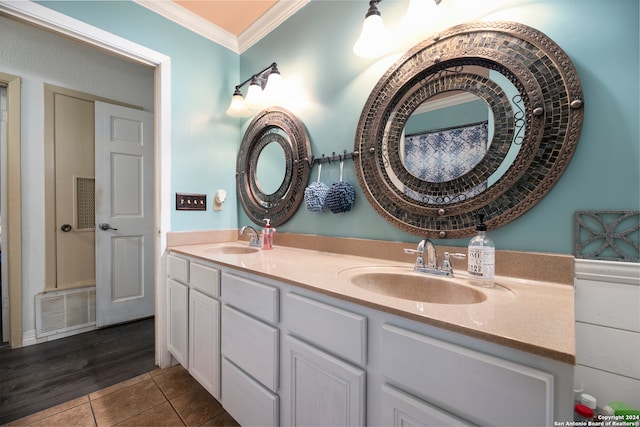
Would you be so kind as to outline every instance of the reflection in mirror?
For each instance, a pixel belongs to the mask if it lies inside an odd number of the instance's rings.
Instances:
[[[429,104],[438,101],[426,101],[407,120],[400,146],[402,162],[411,174],[426,181],[439,182],[455,179],[470,171],[478,164],[486,152],[490,139],[489,126],[493,135],[493,118],[487,104],[477,96],[460,91],[454,91],[450,93],[461,101],[452,107],[423,111],[423,106],[429,108]],[[453,118],[453,122],[447,119]]]
[[[412,114],[407,121],[400,142],[400,157],[404,166],[412,176],[427,182],[442,182],[454,180],[471,171],[482,159],[486,153],[493,131],[493,115],[487,104],[479,97],[464,91],[451,91],[425,101]],[[450,203],[460,199],[474,196],[486,188],[486,182],[461,194],[443,198],[429,197],[404,187],[398,187],[408,196],[416,200],[439,204]]]
[[[524,103],[522,97],[514,85],[503,75],[498,72],[492,70],[490,73],[490,79],[495,82],[503,89],[511,104],[512,109],[514,113],[515,129],[513,140],[508,152],[504,160],[494,173],[487,179],[487,186],[489,187],[498,181],[512,164],[519,152],[526,132],[526,120]]]
[[[442,92],[424,101],[408,118],[400,142],[400,156],[403,164],[411,175],[426,182],[440,183],[456,179],[473,170],[480,162],[488,150],[494,135],[494,119],[492,110],[486,101],[472,93],[464,90],[452,90]],[[386,167],[390,179],[397,188],[413,200],[437,204],[446,204],[462,201],[479,194],[498,181],[514,161],[520,149],[525,129],[524,105],[516,87],[504,76],[496,71],[477,66],[462,67],[461,72],[472,72],[486,77],[498,85],[510,102],[514,117],[516,130],[509,151],[497,169],[482,183],[461,193],[450,194],[445,197],[432,197],[412,190],[403,184],[390,167]]]
[[[261,192],[268,195],[274,194],[280,187],[285,177],[285,172],[287,168],[284,149],[275,141],[269,143],[263,148],[259,154],[256,167],[256,184]]]

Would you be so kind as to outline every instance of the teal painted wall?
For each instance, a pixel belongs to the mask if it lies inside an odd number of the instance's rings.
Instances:
[[[168,20],[133,2],[115,1],[43,1],[42,5],[142,45],[171,57],[171,106],[172,110],[171,155],[171,190],[173,198],[175,192],[207,194],[208,210],[203,212],[187,211],[175,211],[175,203],[172,199],[171,231],[220,229],[237,228],[237,215],[235,189],[235,159],[241,138],[238,119],[228,117],[224,114],[234,87],[238,83],[239,55]],[[226,189],[228,197],[222,211],[213,211],[213,198],[217,189]]]
[[[637,0],[618,0],[607,2],[596,0],[532,0],[481,2],[465,0],[444,0],[438,7],[438,16],[431,17],[448,26],[474,19],[516,21],[536,28],[551,38],[570,56],[576,67],[583,85],[585,104],[585,119],[577,152],[559,182],[543,200],[523,216],[491,233],[498,249],[503,249],[572,254],[574,250],[574,212],[578,210],[614,209],[640,209],[639,78],[639,18]],[[311,137],[314,156],[353,149],[355,132],[361,111],[369,93],[380,77],[397,56],[374,61],[355,58],[351,49],[358,36],[366,5],[363,1],[315,1],[311,2],[277,29],[241,56],[240,73],[244,78],[275,60],[285,80],[296,86],[300,100],[290,108],[306,125]],[[339,214],[309,212],[303,207],[288,223],[281,226],[282,231],[400,241],[418,241],[421,237],[407,234],[390,225],[378,216],[358,189],[355,206],[351,212]],[[379,6],[387,27],[392,27],[403,15],[408,2],[385,0]],[[338,179],[339,167],[323,168],[323,181],[329,183]],[[345,164],[345,180],[357,185],[353,165]],[[435,242],[466,246],[468,238]],[[249,223],[245,215],[239,211],[239,223]],[[494,7],[492,11],[477,10],[488,3]],[[463,4],[473,4],[475,11],[464,9]],[[317,176],[314,168],[312,180]]]
[[[172,191],[208,193],[210,206],[216,188],[226,188],[229,198],[222,212],[172,212],[172,230],[224,229],[250,223],[236,202],[234,191],[235,160],[240,140],[249,120],[230,119],[223,115],[234,85],[274,61],[297,96],[295,104],[286,106],[303,120],[309,131],[315,156],[352,149],[360,113],[370,91],[397,55],[375,60],[363,60],[354,56],[351,49],[359,33],[366,6],[363,0],[313,0],[266,37],[239,57],[235,54],[172,23],[133,3],[125,2],[41,2],[46,6],[166,54],[172,58]],[[490,2],[471,0],[444,0],[433,17],[424,21],[425,37],[432,30],[474,19],[518,21],[542,31],[562,47],[573,60],[583,85],[585,100],[585,120],[577,152],[560,181],[542,201],[522,217],[491,233],[497,247],[503,249],[572,254],[574,244],[573,215],[576,210],[614,209],[640,209],[639,76],[638,0],[497,0]],[[340,214],[314,214],[303,208],[287,223],[280,227],[281,231],[398,241],[418,241],[420,237],[403,233],[379,217],[357,188],[356,204],[351,212]],[[391,27],[401,19],[407,6],[407,0],[386,0],[379,5],[387,26]],[[338,180],[338,166],[323,169],[323,181],[329,183]],[[344,178],[355,185],[357,181],[352,166],[346,163]],[[435,242],[466,246],[468,239]],[[492,10],[479,10],[491,3]]]

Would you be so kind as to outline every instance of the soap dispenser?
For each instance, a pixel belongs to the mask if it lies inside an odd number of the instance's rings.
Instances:
[[[266,224],[262,231],[262,250],[271,250],[273,247],[273,233],[275,233],[275,228],[272,228],[270,224],[270,219],[264,219]]]
[[[486,287],[490,287],[494,285],[495,269],[495,247],[493,242],[486,234],[487,227],[484,221],[484,215],[478,215],[479,221],[476,227],[477,234],[470,241],[468,247],[468,276],[472,283]]]

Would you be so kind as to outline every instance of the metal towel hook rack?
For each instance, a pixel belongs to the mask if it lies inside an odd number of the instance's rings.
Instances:
[[[311,157],[310,166],[314,166],[316,164],[328,163],[331,165],[333,161],[337,160],[341,162],[348,159],[353,159],[359,155],[359,151],[353,151],[355,152],[348,153],[346,149],[345,149],[342,154],[337,154],[333,152],[332,156],[326,156],[323,152],[322,157],[316,158],[313,156]]]

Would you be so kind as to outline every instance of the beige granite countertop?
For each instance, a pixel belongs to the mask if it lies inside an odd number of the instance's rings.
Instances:
[[[169,247],[171,251],[213,262],[220,265],[248,272],[359,304],[462,334],[566,363],[575,364],[574,293],[573,287],[563,283],[554,283],[503,276],[496,276],[497,287],[491,288],[473,287],[486,295],[486,299],[480,303],[468,304],[440,304],[412,301],[386,296],[356,287],[349,279],[349,272],[362,267],[374,267],[413,274],[411,260],[404,262],[281,246],[274,246],[273,250],[244,254],[221,253],[220,247],[248,247],[245,241],[235,242],[180,245]],[[465,271],[454,270],[457,281],[467,287]]]

